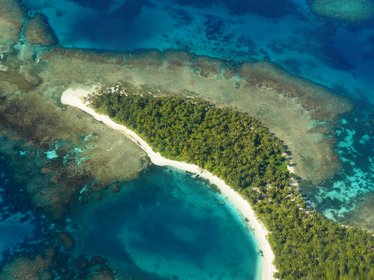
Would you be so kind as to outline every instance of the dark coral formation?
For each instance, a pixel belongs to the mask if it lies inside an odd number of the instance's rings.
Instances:
[[[312,11],[318,15],[339,19],[347,21],[355,22],[363,20],[368,20],[374,16],[374,4],[369,0],[314,0],[311,4]]]
[[[3,266],[0,275],[0,279],[13,280],[41,280],[64,279],[86,279],[109,280],[114,280],[116,275],[114,271],[110,269],[107,263],[107,260],[98,256],[93,257],[90,259],[84,256],[71,257],[64,252],[52,247],[42,250],[44,254],[39,254],[34,256],[22,255],[17,256]]]
[[[334,121],[339,114],[352,110],[352,105],[345,99],[333,94],[323,87],[306,80],[299,78],[296,79],[289,74],[273,64],[266,62],[258,62],[260,63],[251,64],[247,63],[243,64],[240,70],[241,76],[251,84],[253,84],[259,87],[269,87],[273,89],[278,93],[283,95],[288,98],[295,99],[308,111],[314,119],[322,121]]]
[[[0,7],[0,53],[4,51],[8,51],[11,45],[17,40],[23,23],[23,19],[25,15],[25,9],[14,0],[1,0]]]
[[[86,189],[84,195],[87,196],[95,190],[98,191],[114,181],[127,179],[136,176],[137,172],[144,167],[141,159],[133,161],[132,156],[136,159],[143,155],[136,147],[134,151],[135,144],[131,144],[127,149],[118,150],[126,143],[123,139],[113,140],[118,134],[106,133],[107,127],[102,132],[103,127],[95,123],[91,124],[91,120],[77,124],[79,117],[84,118],[84,114],[63,110],[39,95],[34,93],[8,97],[0,106],[0,114],[1,126],[5,134],[14,139],[23,139],[27,141],[24,149],[35,149],[31,154],[21,162],[13,161],[18,165],[22,165],[15,169],[25,171],[24,177],[29,177],[27,190],[36,206],[49,213],[52,218],[62,218],[71,203],[77,200],[81,189],[86,185],[92,186]],[[46,151],[55,151],[55,158],[49,160],[44,153]],[[113,152],[105,152],[112,143]],[[30,162],[28,168],[22,168],[28,161]],[[128,162],[123,158],[131,155]],[[102,168],[105,165],[113,168]]]
[[[11,262],[7,264],[2,268],[2,272],[0,272],[0,279],[25,280],[25,279],[34,280],[48,280],[53,279],[50,270],[51,260],[42,256],[37,256],[32,258],[21,256],[16,258]]]
[[[54,32],[50,26],[48,22],[48,19],[43,15],[39,13],[37,13],[31,18],[27,24],[25,31],[25,34],[31,44],[45,46],[52,46],[57,44],[58,40]]]

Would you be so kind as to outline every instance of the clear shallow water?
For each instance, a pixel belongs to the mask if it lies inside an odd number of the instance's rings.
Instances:
[[[228,203],[222,204],[224,200],[218,193],[209,188],[205,182],[194,179],[186,173],[175,170],[157,167],[153,167],[134,181],[123,184],[121,192],[95,204],[77,210],[72,220],[79,225],[72,234],[77,243],[76,252],[85,252],[88,256],[101,255],[108,258],[110,266],[121,274],[131,269],[134,265],[148,272],[167,279],[214,279],[254,279],[259,260],[258,253],[253,237],[249,233],[242,218],[238,216]]]
[[[318,189],[312,188],[305,188],[304,192],[314,207],[324,213],[326,217],[335,220],[341,220],[348,213],[354,210],[358,202],[363,201],[366,196],[374,193],[374,127],[371,123],[372,115],[371,117],[368,110],[358,111],[346,115],[341,118],[339,127],[336,129],[337,139],[336,151],[342,163],[342,168],[334,178],[320,185]],[[367,204],[374,203],[373,201],[368,201]],[[373,224],[371,228],[373,231]]]

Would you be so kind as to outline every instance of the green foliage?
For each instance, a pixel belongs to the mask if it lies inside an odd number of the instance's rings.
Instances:
[[[259,217],[266,225],[270,233],[269,240],[275,255],[275,264],[278,270],[276,277],[283,279],[374,279],[374,241],[372,236],[359,229],[342,227],[328,220],[319,213],[305,210],[305,205],[297,189],[289,185],[289,175],[283,155],[283,143],[257,121],[246,114],[237,112],[229,108],[219,108],[201,99],[195,98],[185,98],[173,95],[156,97],[126,85],[127,90],[118,90],[114,93],[97,95],[91,105],[98,110],[111,116],[115,121],[131,128],[141,136],[156,150],[166,157],[194,163],[220,177],[244,196],[251,204]]]

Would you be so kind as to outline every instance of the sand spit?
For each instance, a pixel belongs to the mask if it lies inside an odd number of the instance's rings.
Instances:
[[[251,231],[256,239],[257,245],[263,253],[263,257],[261,257],[261,262],[259,274],[259,279],[273,279],[273,275],[276,270],[273,264],[274,255],[266,237],[268,232],[265,227],[257,218],[253,210],[247,201],[243,199],[240,195],[230,187],[221,179],[207,171],[202,169],[196,165],[167,159],[163,157],[158,153],[154,152],[150,146],[134,132],[126,127],[115,122],[107,116],[96,113],[93,109],[89,107],[82,101],[84,96],[88,96],[91,92],[84,89],[73,89],[69,88],[61,95],[61,101],[63,104],[73,106],[91,115],[97,120],[102,122],[111,128],[121,131],[126,136],[137,144],[147,153],[153,164],[160,166],[170,166],[185,171],[198,174],[202,178],[206,179],[211,183],[217,186],[221,192],[248,221],[248,227]]]

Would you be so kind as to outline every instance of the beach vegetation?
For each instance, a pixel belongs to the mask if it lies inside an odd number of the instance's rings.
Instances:
[[[251,204],[257,215],[269,231],[268,239],[275,255],[276,277],[282,279],[374,279],[374,237],[361,229],[342,226],[329,220],[319,213],[307,208],[297,186],[290,184],[291,176],[287,169],[284,144],[257,120],[245,113],[238,112],[231,108],[222,108],[200,98],[190,98],[174,95],[156,96],[140,90],[124,91],[120,85],[119,90],[108,92],[104,89],[92,99],[91,105],[99,112],[109,115],[113,120],[132,129],[151,145],[154,150],[160,152],[164,157],[196,164],[221,178],[243,196]]]

